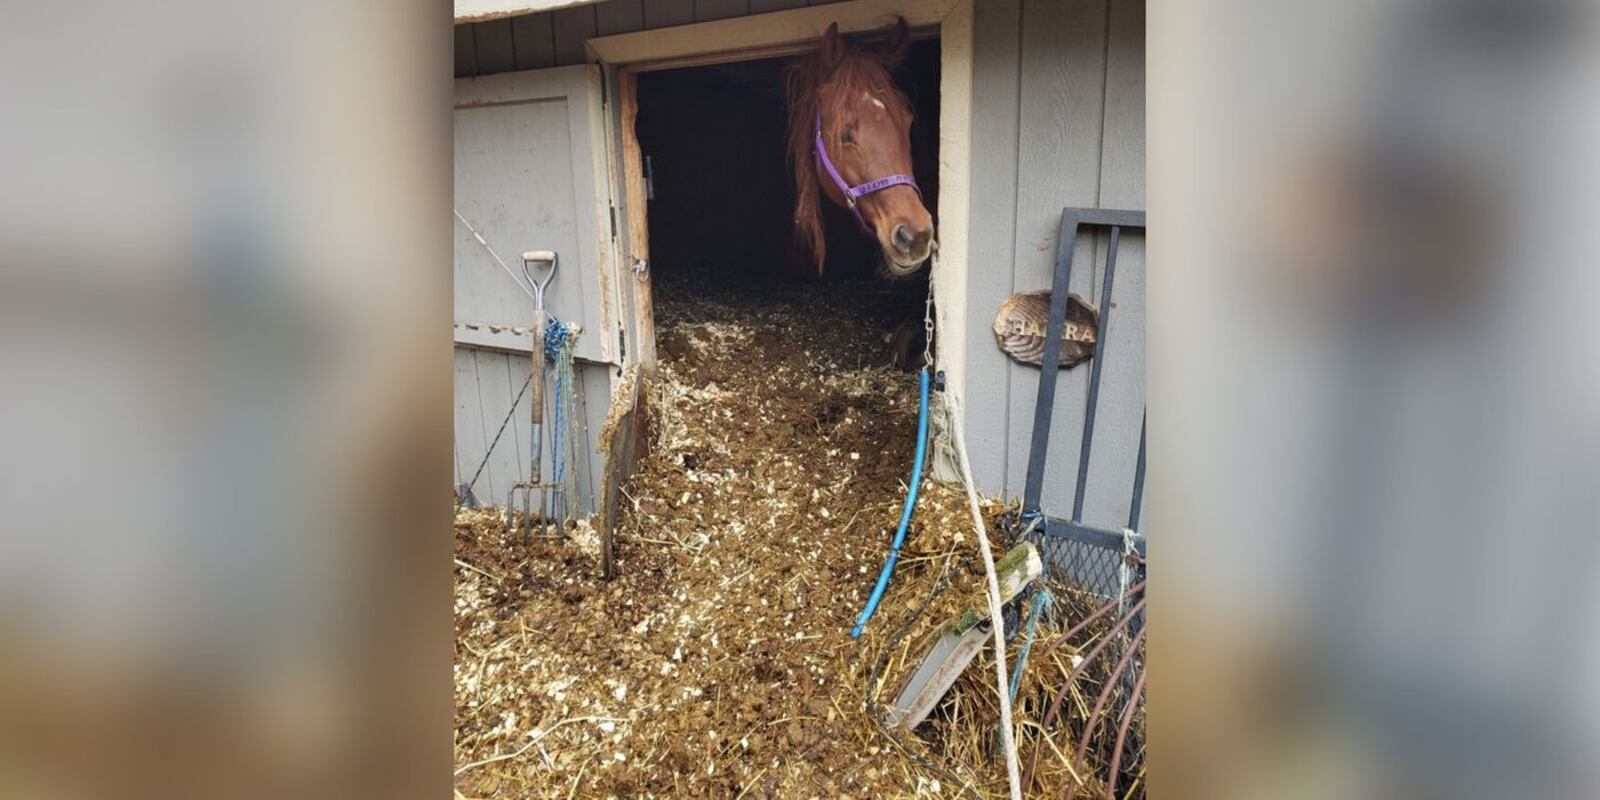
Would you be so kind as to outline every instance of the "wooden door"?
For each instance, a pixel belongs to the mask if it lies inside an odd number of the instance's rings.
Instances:
[[[456,347],[456,458],[458,487],[479,475],[473,494],[481,504],[503,504],[511,484],[527,477],[531,457],[528,396],[516,399],[529,374],[533,302],[522,271],[522,252],[549,249],[558,255],[558,269],[545,294],[546,313],[582,327],[573,351],[581,372],[594,373],[620,363],[613,211],[606,152],[602,88],[599,67],[588,64],[455,81],[454,107],[454,335]],[[587,402],[603,410],[609,397],[589,395]],[[548,477],[550,449],[546,444],[543,469]],[[593,498],[585,498],[578,506],[593,508]]]

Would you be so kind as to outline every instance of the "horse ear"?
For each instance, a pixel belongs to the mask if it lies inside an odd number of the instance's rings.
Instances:
[[[819,54],[820,60],[824,75],[831,74],[844,60],[847,54],[847,46],[839,32],[837,22],[833,22],[827,29],[823,37]]]
[[[903,17],[899,17],[888,35],[881,58],[886,67],[892,70],[900,65],[908,55],[910,42],[908,22]]]

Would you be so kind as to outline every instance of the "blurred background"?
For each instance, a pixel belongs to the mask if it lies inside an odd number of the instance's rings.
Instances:
[[[1151,792],[1160,797],[1593,797],[1600,793],[1600,588],[1590,507],[1600,487],[1600,156],[1600,8],[1577,0],[1150,1],[1148,20],[1149,399],[1153,434],[1147,515],[1168,532],[1152,583]],[[451,15],[449,3],[289,2],[10,4],[0,31],[0,785],[6,797],[443,796],[450,791],[450,145]]]
[[[293,2],[8,3],[0,34],[0,470],[0,794],[7,797],[445,795],[450,791],[450,82],[450,4]]]
[[[1589,507],[1600,484],[1600,331],[1596,220],[1599,185],[1597,4],[1570,0],[1355,2],[1151,2],[1149,17],[1150,264],[1148,384],[1150,389],[1152,527],[1173,532],[1152,584],[1151,796],[1272,797],[1595,797],[1599,683],[1595,522]]]

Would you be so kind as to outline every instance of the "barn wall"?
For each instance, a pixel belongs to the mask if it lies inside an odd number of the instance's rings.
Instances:
[[[974,475],[984,493],[1019,497],[1023,490],[1038,370],[1012,363],[997,348],[989,327],[998,305],[1012,292],[1049,287],[1060,210],[1064,205],[1144,209],[1144,5],[1142,0],[976,0],[973,34],[973,78],[964,399]],[[822,5],[824,0],[612,0],[599,4],[456,27],[456,77],[582,62],[584,38],[808,5]],[[1126,523],[1144,406],[1144,237],[1125,236],[1121,244],[1085,513],[1088,523],[1116,529]],[[1087,364],[1060,376],[1046,479],[1046,509],[1063,516],[1070,511],[1089,371]],[[1078,246],[1072,290],[1097,305],[1104,266],[1104,237],[1092,251],[1087,238]]]
[[[606,2],[492,21],[455,26],[455,75],[458,79],[515,70],[575,64],[585,61],[584,41],[589,37],[631,32],[802,7],[823,5],[840,0],[610,0]]]
[[[1024,487],[1038,370],[1013,363],[998,350],[989,326],[997,307],[1011,292],[1049,288],[1062,206],[1144,209],[1144,6],[1142,0],[978,0],[975,9],[970,231],[968,257],[965,398],[966,426],[976,480],[987,493],[1020,497]],[[1126,525],[1144,405],[1144,237],[1124,236],[1120,247],[1085,510],[1086,522],[1115,529]],[[1088,363],[1060,375],[1046,475],[1045,510],[1064,516],[1070,514],[1089,373]],[[1088,237],[1082,237],[1075,256],[1072,290],[1097,306],[1103,277],[1105,241],[1102,235],[1092,260]]]
[[[455,347],[454,414],[455,487],[471,480],[530,372],[529,356],[459,345]],[[609,384],[608,365],[577,363],[575,369],[580,385],[576,400],[581,422],[578,428],[578,468],[579,513],[593,513],[603,462],[595,447],[607,410]],[[530,400],[524,394],[472,490],[481,504],[503,505],[513,482],[527,479],[530,456]],[[552,476],[549,432],[544,435],[542,474],[547,480]],[[547,411],[547,427],[552,422]]]

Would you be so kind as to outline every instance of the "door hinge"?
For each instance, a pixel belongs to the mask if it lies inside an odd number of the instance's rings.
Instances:
[[[600,76],[600,89],[602,106],[604,107],[607,103],[608,91],[607,92],[608,76],[607,71],[602,68]]]
[[[627,357],[625,329],[619,324],[617,331],[617,335],[619,350],[619,364],[625,364]],[[621,370],[619,365],[619,375]]]
[[[615,205],[609,205],[610,237],[612,241],[616,241],[617,235],[616,210]]]

